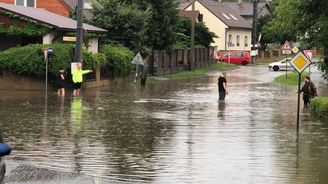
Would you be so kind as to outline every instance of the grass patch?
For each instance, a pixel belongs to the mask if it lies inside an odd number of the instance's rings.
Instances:
[[[287,74],[287,78],[286,80],[286,76],[285,74],[277,77],[274,80],[274,81],[280,84],[293,85],[298,85],[298,78],[299,74],[296,72],[291,72],[293,73],[289,73]],[[309,74],[308,72],[304,72],[303,71],[301,80],[304,81],[305,76],[308,76]]]
[[[163,76],[169,79],[174,80],[188,78],[203,76],[207,74],[207,73],[211,71],[221,70],[226,70],[233,69],[237,67],[235,64],[225,63],[216,63],[204,68],[196,69],[192,71],[183,71],[175,74]]]
[[[315,118],[324,119],[328,119],[328,97],[317,97],[311,100],[310,109],[311,115],[315,117]]]

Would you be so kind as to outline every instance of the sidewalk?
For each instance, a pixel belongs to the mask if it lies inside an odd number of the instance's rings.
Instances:
[[[97,178],[90,176],[88,176],[81,174],[65,172],[51,170],[43,168],[40,168],[28,165],[22,164],[17,163],[16,161],[6,160],[6,168],[7,170],[6,175],[5,184],[95,184],[110,183],[110,181],[105,179]]]

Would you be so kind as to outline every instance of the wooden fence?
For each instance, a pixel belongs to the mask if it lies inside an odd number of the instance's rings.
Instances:
[[[161,50],[155,50],[149,58],[148,63],[148,73],[151,75],[158,76],[172,74],[176,73],[180,71],[185,71],[191,68],[195,69],[208,66],[216,62],[214,58],[214,48],[195,48],[195,62],[193,68],[191,65],[191,54],[190,49],[177,49],[169,53],[165,50],[159,51]]]

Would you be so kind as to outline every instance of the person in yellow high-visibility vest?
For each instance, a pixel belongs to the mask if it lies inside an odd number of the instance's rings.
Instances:
[[[77,66],[75,70],[73,71],[72,78],[74,85],[74,86],[73,96],[78,96],[80,95],[80,91],[83,80],[83,75],[94,71],[90,70],[81,70],[81,64],[77,64]]]

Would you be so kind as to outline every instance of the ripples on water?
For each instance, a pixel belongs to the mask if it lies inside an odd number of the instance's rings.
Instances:
[[[327,173],[328,169],[327,123],[310,121],[308,111],[302,110],[302,127],[298,137],[295,130],[296,112],[296,101],[295,88],[276,85],[269,82],[271,76],[267,76],[267,70],[248,67],[229,73],[229,92],[226,102],[218,102],[216,79],[214,75],[204,78],[177,82],[163,81],[158,84],[150,85],[143,89],[130,84],[95,90],[87,90],[80,99],[68,96],[61,98],[50,94],[47,109],[44,108],[44,99],[41,93],[32,92],[20,98],[1,98],[0,114],[2,130],[6,139],[15,149],[9,159],[19,160],[32,165],[64,171],[77,172],[108,179],[116,183],[268,183],[325,183],[328,179]],[[256,74],[264,79],[253,78]],[[243,72],[242,76],[237,72]]]

